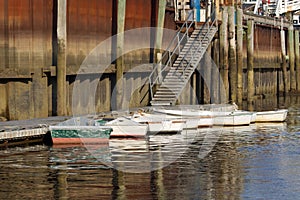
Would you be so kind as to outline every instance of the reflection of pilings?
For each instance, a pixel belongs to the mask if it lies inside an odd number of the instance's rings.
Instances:
[[[58,170],[57,173],[57,184],[55,184],[55,197],[62,200],[69,199],[68,194],[68,189],[67,191],[68,186],[68,182],[67,180],[68,176],[68,172],[65,170]]]

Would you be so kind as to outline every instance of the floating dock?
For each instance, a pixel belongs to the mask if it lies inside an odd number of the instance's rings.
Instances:
[[[70,118],[71,117],[48,117],[50,118],[26,120],[0,122],[0,147],[4,147],[13,145],[17,145],[29,143],[41,142],[47,138],[48,128],[50,125],[54,125],[58,123],[66,120]]]

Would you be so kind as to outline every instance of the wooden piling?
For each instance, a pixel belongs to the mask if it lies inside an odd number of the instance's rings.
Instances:
[[[247,88],[248,86],[247,99],[248,109],[251,110],[252,108],[254,98],[254,73],[253,69],[254,63],[254,40],[254,21],[255,20],[251,19],[247,21]]]
[[[0,83],[0,94],[1,98],[0,105],[0,121],[2,121],[6,119],[7,117],[7,110],[8,106],[7,101],[7,89],[6,84],[4,84]]]
[[[294,34],[293,25],[292,23],[289,27],[288,32],[288,53],[289,57],[290,75],[290,82],[291,80],[290,89],[291,91],[295,91],[296,90],[295,69],[295,59],[294,42]]]
[[[58,0],[58,4],[57,9],[58,7],[57,18],[57,71],[57,115],[60,116],[66,115],[67,112],[66,107],[66,63],[67,65],[66,60],[67,38],[67,15],[66,17],[67,9],[67,1],[65,0]]]
[[[243,23],[242,25],[243,19],[243,11],[241,7],[239,5],[237,8],[237,102],[238,106],[242,106],[243,90]]]
[[[117,23],[117,51],[116,70],[116,108],[114,109],[121,109],[123,104],[123,90],[124,82],[123,78],[124,66],[124,61],[122,56],[123,52],[124,40],[124,34],[123,36],[125,24],[126,6],[126,0],[118,0]]]
[[[228,36],[227,32],[228,20],[228,11],[226,6],[225,5],[222,9],[222,23],[220,27],[219,35],[220,43],[220,56],[221,74],[222,78],[224,87],[225,89],[225,94],[221,94],[221,101],[223,102],[228,100],[229,94],[229,88],[228,69]]]
[[[300,65],[299,61],[300,63],[299,48],[299,30],[295,30],[295,60],[296,76],[296,81],[297,85],[296,86],[297,92],[300,92]]]
[[[217,39],[215,39],[213,45],[213,57],[214,63],[217,65],[212,67],[212,78],[211,89],[212,87],[211,103],[220,103],[220,88],[219,90],[220,82],[220,75],[218,70],[219,62],[219,53],[220,55],[219,48],[219,40]]]
[[[204,58],[204,64],[203,73],[204,79],[203,90],[204,97],[203,95],[204,104],[209,104],[211,99],[211,95],[210,93],[211,89],[211,85],[212,79],[211,81],[211,76],[212,70],[211,72],[212,67],[211,58],[211,44],[210,44],[207,49]]]
[[[160,53],[161,52],[160,50],[162,45],[163,33],[164,23],[165,19],[166,1],[167,0],[160,0],[159,2],[159,6],[157,22],[156,41],[155,43],[156,53]]]
[[[288,93],[289,89],[288,88],[288,81],[287,70],[286,55],[285,38],[285,32],[282,28],[281,30],[281,52],[282,62],[281,64],[283,77],[284,93],[284,95]]]
[[[236,56],[236,49],[235,30],[235,11],[234,6],[229,6],[228,9],[228,14],[229,42],[229,66],[230,72],[229,70],[230,84],[230,95],[231,101],[236,102],[237,98],[237,94],[236,96],[237,90],[237,75]]]

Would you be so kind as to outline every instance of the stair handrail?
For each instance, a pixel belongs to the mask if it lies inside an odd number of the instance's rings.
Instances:
[[[183,23],[181,27],[175,35],[166,49],[161,58],[154,66],[152,71],[149,76],[149,83],[151,99],[153,99],[153,89],[154,85],[158,83],[160,84],[162,80],[160,78],[167,67],[172,65],[172,59],[177,50],[181,51],[180,50],[180,46],[182,42],[183,42],[185,38],[188,38],[188,34],[190,29],[195,22],[194,20],[190,21],[189,20],[193,13],[194,12],[190,12],[184,23]],[[166,59],[167,56],[168,58],[167,63],[165,64],[161,63]],[[172,49],[170,48],[175,45],[176,46]],[[182,33],[184,28],[186,28],[185,29],[184,33]],[[156,74],[157,71],[157,76]]]
[[[192,56],[189,60],[188,64],[185,67],[183,64],[184,59],[187,54],[191,52],[190,51],[194,46],[196,43],[194,42],[189,48],[189,49],[185,54],[178,67],[179,68],[182,64],[183,66],[183,74],[182,74],[184,82],[184,86],[186,84],[192,74],[189,74],[189,76],[187,79],[185,76],[186,69],[190,67],[193,61],[196,56],[198,57],[196,63],[199,63],[202,58],[198,53],[205,53],[198,50],[203,47],[200,45],[198,45],[197,49],[194,51],[192,52],[196,52],[191,54]],[[208,34],[210,34],[210,31],[214,25],[217,21],[216,12],[215,14],[215,9],[214,9],[210,17],[208,17],[206,21],[202,26],[200,30],[195,39],[198,39],[200,35],[203,31],[205,27],[208,27],[205,35],[201,41],[200,40],[200,44],[202,44],[204,39],[208,37]],[[177,99],[181,93],[184,88],[183,86],[178,93],[177,92],[176,99]],[[209,24],[209,23],[211,23],[210,27]]]

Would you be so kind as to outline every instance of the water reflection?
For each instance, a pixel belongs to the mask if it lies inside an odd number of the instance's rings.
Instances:
[[[57,146],[49,147],[42,145],[12,148],[0,150],[0,199],[279,199],[290,199],[299,196],[300,180],[300,125],[299,121],[300,103],[297,98],[289,108],[288,122],[272,124],[263,123],[239,127],[225,127],[217,129],[200,129],[196,131],[190,130],[181,134],[171,135],[155,135],[143,140],[111,140],[109,144],[105,145],[77,146]],[[199,150],[211,149],[210,153],[202,159],[199,158]],[[207,137],[216,141],[216,145],[207,142]]]

